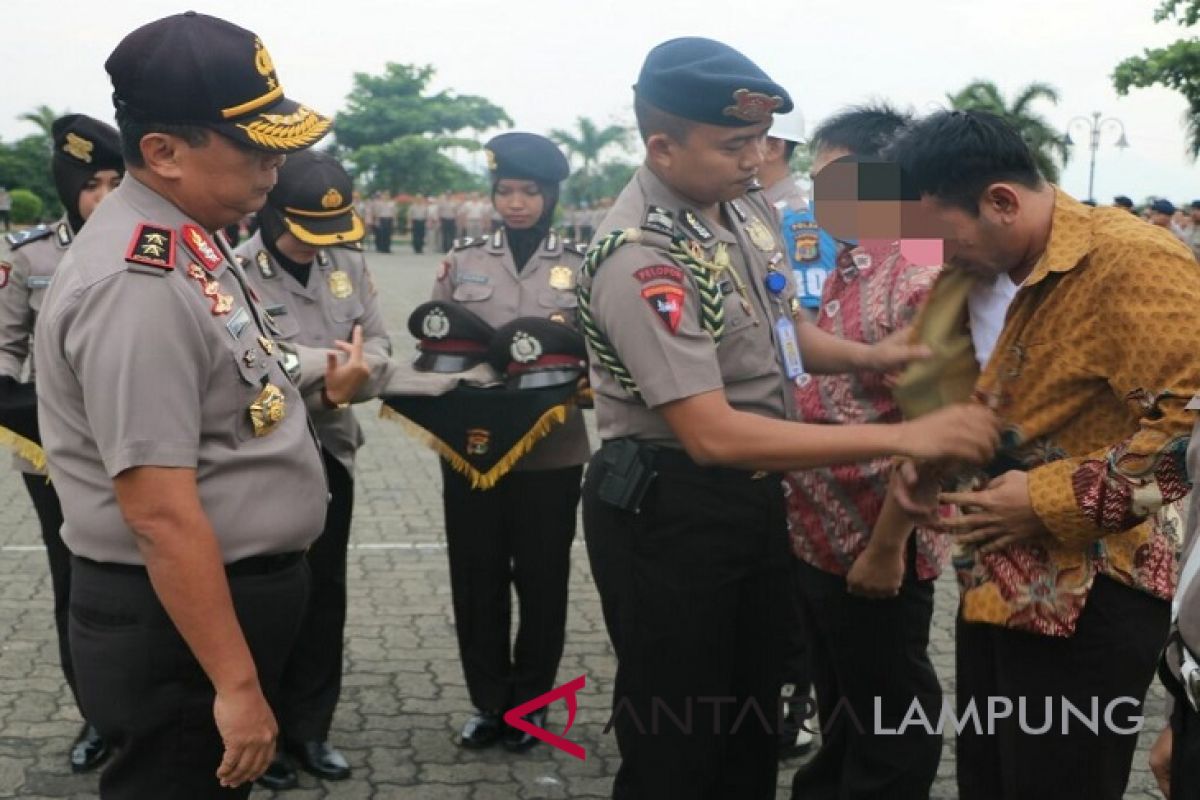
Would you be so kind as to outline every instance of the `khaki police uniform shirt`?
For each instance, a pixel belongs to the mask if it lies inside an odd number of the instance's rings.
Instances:
[[[591,352],[591,374],[599,432],[603,441],[624,437],[678,448],[682,447],[656,407],[669,402],[722,389],[732,408],[780,420],[794,416],[793,391],[781,367],[776,321],[791,318],[795,290],[790,269],[779,249],[777,231],[770,209],[757,191],[722,206],[723,227],[706,220],[645,166],[641,166],[596,232],[597,240],[615,230],[639,229],[643,241],[618,247],[599,267],[592,284],[591,312],[601,331],[606,335],[643,395],[641,400],[627,393]],[[659,230],[666,225],[702,250],[706,261],[712,261],[719,243],[724,243],[748,296],[743,299],[731,274],[719,278],[724,300],[724,334],[719,344],[703,329],[696,286],[688,270],[679,266],[669,254],[670,235]],[[772,296],[763,285],[771,263],[787,280],[784,292]],[[674,332],[670,329],[672,315],[658,304],[682,288],[682,302]],[[684,224],[684,220],[699,220],[700,226]]]
[[[490,236],[460,239],[441,267],[433,292],[433,299],[458,302],[495,328],[519,317],[549,317],[578,328],[575,287],[582,261],[583,249],[551,232],[519,273],[502,228]],[[577,407],[571,406],[566,421],[554,429],[517,463],[514,470],[542,470],[583,464],[591,456],[583,415]]]
[[[189,267],[202,261],[184,245],[183,228],[196,223],[129,174],[95,211],[63,262],[43,302],[33,342],[37,361],[40,429],[51,475],[64,508],[63,540],[73,553],[96,561],[141,564],[142,558],[116,501],[112,480],[127,469],[143,466],[194,468],[202,506],[213,528],[225,563],[263,554],[304,550],[322,532],[328,489],[320,456],[298,389],[289,381],[278,359],[280,351],[258,327],[262,313],[243,290],[230,263],[218,251],[212,268],[189,277]],[[141,223],[154,226],[153,234],[173,245],[174,269],[127,263],[127,254],[145,251]],[[257,437],[250,410],[270,387],[278,388],[286,408],[282,418]],[[202,288],[213,282],[230,305],[223,314]]]
[[[22,380],[25,363],[29,368],[27,381],[34,381],[36,372],[32,354],[32,337],[37,315],[56,268],[74,239],[68,222],[64,219],[49,228],[36,234],[38,238],[30,240],[13,248],[7,259],[0,259],[0,374]],[[26,473],[35,474],[39,472],[30,462],[18,456],[13,456],[14,468]]]
[[[361,251],[340,246],[319,249],[305,286],[278,264],[263,242],[261,230],[237,248],[235,254],[279,332],[276,339],[302,346],[299,384],[323,447],[353,474],[355,453],[365,439],[352,409],[328,409],[320,396],[324,385],[325,351],[334,347],[335,339],[349,342],[354,324],[363,326],[364,357],[371,374],[353,399],[357,403],[376,397],[388,381],[392,369],[390,340],[379,307],[377,293]]]

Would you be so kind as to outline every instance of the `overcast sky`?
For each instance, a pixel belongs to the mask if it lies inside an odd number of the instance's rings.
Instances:
[[[1103,203],[1119,192],[1141,199],[1155,193],[1183,202],[1200,197],[1200,168],[1185,157],[1181,97],[1164,89],[1144,89],[1119,99],[1111,87],[1110,73],[1121,58],[1187,35],[1173,24],[1152,22],[1157,0],[900,0],[759,0],[753,3],[722,0],[355,0],[308,2],[207,0],[189,6],[254,30],[266,43],[288,95],[331,115],[341,107],[355,72],[380,72],[387,61],[435,65],[438,72],[434,88],[484,96],[503,107],[520,129],[538,132],[571,125],[577,116],[632,124],[631,87],[646,51],[661,40],[683,35],[708,35],[740,48],[788,89],[811,125],[844,105],[884,98],[924,113],[945,104],[945,94],[976,78],[994,79],[1007,94],[1034,80],[1048,81],[1061,91],[1061,105],[1042,109],[1061,129],[1073,117],[1099,111],[1123,120],[1131,148],[1117,151],[1113,131],[1106,134],[1097,157],[1095,194]],[[9,141],[33,131],[15,116],[42,103],[111,120],[110,87],[102,62],[125,34],[141,24],[190,7],[160,0],[0,0],[5,29],[0,100],[0,139]],[[1085,130],[1071,129],[1078,146],[1061,182],[1071,194],[1086,197],[1088,153]]]

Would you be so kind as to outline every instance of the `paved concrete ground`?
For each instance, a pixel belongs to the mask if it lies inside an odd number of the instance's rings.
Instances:
[[[518,757],[502,751],[466,752],[451,742],[469,707],[454,641],[436,459],[408,440],[397,424],[377,418],[377,403],[359,410],[369,439],[359,459],[351,570],[346,679],[332,737],[355,769],[351,781],[325,784],[304,774],[300,789],[279,795],[290,800],[329,798],[392,800],[487,800],[606,797],[618,762],[614,739],[603,732],[615,666],[581,540],[574,549],[566,652],[559,673],[560,683],[585,673],[588,685],[580,695],[580,714],[569,737],[587,747],[587,760],[582,762],[545,746]],[[81,799],[95,796],[95,776],[71,776],[64,755],[80,720],[59,673],[51,610],[51,589],[34,513],[17,475],[0,466],[0,663],[0,797]],[[409,310],[426,297],[439,257],[402,254],[368,256],[399,354],[412,352],[405,325]],[[956,597],[953,581],[940,581],[932,641],[933,659],[948,693],[953,691],[953,616]],[[1161,718],[1162,690],[1155,684],[1127,798],[1157,798],[1144,754]],[[952,741],[948,740],[933,798],[955,798]],[[780,786],[788,784],[794,763],[781,769]],[[551,716],[561,724],[566,715],[560,703]]]

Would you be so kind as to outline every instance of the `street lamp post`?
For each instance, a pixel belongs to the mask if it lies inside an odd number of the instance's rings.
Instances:
[[[1089,168],[1088,199],[1094,202],[1094,178],[1097,152],[1100,144],[1101,135],[1106,126],[1110,129],[1115,128],[1119,133],[1119,137],[1115,144],[1120,150],[1129,147],[1123,123],[1115,117],[1101,118],[1101,111],[1094,111],[1090,118],[1082,116],[1075,117],[1068,123],[1064,143],[1068,146],[1075,145],[1070,135],[1070,129],[1081,122],[1089,134],[1090,163]]]

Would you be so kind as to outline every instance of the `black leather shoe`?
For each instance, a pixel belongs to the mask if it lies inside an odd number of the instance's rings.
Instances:
[[[513,727],[506,727],[503,739],[503,746],[511,752],[518,753],[527,751],[538,744],[540,740],[528,733]],[[523,718],[535,726],[544,729],[548,712],[544,708],[532,712]]]
[[[74,741],[70,751],[69,756],[72,772],[81,773],[93,770],[105,761],[110,751],[107,743],[93,725],[85,722],[80,732]]]
[[[295,788],[298,784],[298,775],[286,758],[282,754],[277,752],[264,774],[257,779],[256,783],[264,788],[276,791],[281,791]]]
[[[458,742],[462,747],[470,749],[481,749],[492,745],[498,740],[503,732],[504,726],[501,715],[494,712],[477,711],[466,723],[462,728]]]
[[[304,770],[317,777],[325,780],[336,781],[344,780],[350,777],[351,770],[344,756],[326,741],[307,741],[293,744],[290,750]]]

